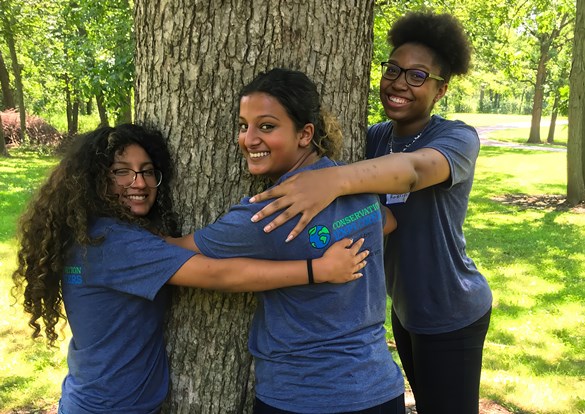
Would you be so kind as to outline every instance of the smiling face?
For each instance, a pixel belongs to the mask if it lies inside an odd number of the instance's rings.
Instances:
[[[445,93],[447,89],[447,83],[430,78],[426,79],[423,85],[416,87],[409,85],[405,79],[405,74],[401,73],[397,79],[393,80],[382,78],[380,82],[380,99],[387,116],[395,122],[397,135],[408,135],[417,133],[423,128],[429,120],[431,111],[434,105]],[[388,61],[406,69],[420,69],[438,76],[442,69],[434,63],[432,51],[425,46],[414,43],[407,43],[394,50]]]
[[[127,188],[116,183],[113,173],[111,177],[110,191],[119,196],[119,200],[128,207],[133,214],[137,216],[144,216],[148,214],[156,199],[157,192],[157,188],[152,188],[147,185],[142,174],[137,174],[136,178],[132,184]],[[113,163],[109,170],[128,168],[138,172],[155,168],[147,152],[138,144],[130,144],[121,152],[116,153]]]
[[[292,120],[280,102],[275,98],[265,93],[256,92],[242,97],[240,102],[238,143],[248,165],[251,174],[266,176],[274,181],[286,173],[315,161],[316,154],[312,150],[310,145],[314,130],[313,124],[307,124],[298,132]]]

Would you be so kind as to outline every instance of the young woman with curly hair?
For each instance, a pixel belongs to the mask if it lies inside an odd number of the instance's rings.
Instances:
[[[162,236],[176,236],[177,226],[173,215],[170,184],[173,174],[170,155],[161,134],[136,125],[125,124],[114,127],[103,127],[75,139],[59,164],[42,187],[21,220],[18,267],[12,276],[18,292],[24,293],[24,309],[29,315],[34,338],[41,334],[42,322],[48,343],[53,346],[58,339],[57,324],[66,317],[72,332],[67,359],[69,371],[63,383],[59,413],[70,414],[103,413],[145,414],[158,412],[168,390],[169,375],[163,336],[163,321],[169,298],[166,284],[232,291],[255,291],[309,283],[307,263],[299,260],[273,262],[238,258],[223,260],[212,259],[166,242]],[[323,257],[313,261],[314,282],[344,282],[358,278],[366,252],[356,254],[363,241],[349,248],[350,240],[345,238],[328,250]]]
[[[298,213],[303,216],[288,235],[288,240],[293,239],[314,216],[340,195],[370,192],[381,194],[381,200],[394,214],[398,223],[397,229],[389,235],[384,254],[388,293],[392,300],[392,325],[398,352],[415,397],[419,414],[478,413],[479,390],[483,347],[490,320],[492,296],[488,283],[467,255],[463,227],[480,144],[476,129],[459,121],[451,121],[431,114],[436,103],[446,94],[451,77],[468,72],[470,57],[470,45],[462,27],[456,19],[447,14],[411,13],[399,19],[390,30],[388,39],[393,48],[387,62],[382,63],[383,76],[380,83],[380,99],[390,120],[370,127],[367,134],[366,160],[349,165],[298,174],[280,185],[253,198],[257,202],[279,197],[252,218],[260,220],[283,208],[288,210],[263,227],[268,233]]]

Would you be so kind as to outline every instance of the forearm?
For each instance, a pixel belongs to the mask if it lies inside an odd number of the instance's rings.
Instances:
[[[338,176],[330,181],[337,182],[337,195],[345,195],[363,193],[385,194],[389,193],[396,194],[406,193],[412,190],[416,182],[416,173],[409,160],[402,154],[393,154],[371,159],[365,160],[331,169]]]
[[[197,255],[192,258],[181,267],[169,281],[170,284],[231,292],[247,292],[268,290],[285,287],[308,284],[307,262],[303,260],[289,261],[273,261],[242,258],[222,259],[212,259],[202,255]],[[312,263],[315,283],[321,283],[325,281],[328,273],[327,266],[323,259],[315,259]]]

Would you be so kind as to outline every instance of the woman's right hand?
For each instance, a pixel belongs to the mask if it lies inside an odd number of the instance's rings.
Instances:
[[[252,217],[252,221],[256,222],[275,213],[280,210],[285,210],[263,228],[268,233],[301,213],[299,221],[287,237],[287,242],[295,238],[319,212],[324,209],[340,195],[337,190],[338,178],[336,174],[337,167],[317,170],[311,170],[302,172],[291,177],[280,184],[252,197],[249,202],[258,202],[270,199],[275,199]]]
[[[364,275],[359,271],[365,267],[367,263],[365,259],[369,254],[369,250],[359,251],[364,242],[363,237],[354,243],[351,239],[345,238],[331,245],[321,258],[312,260],[313,266],[313,271],[315,283],[321,283],[325,282],[334,283],[343,283],[358,279]]]

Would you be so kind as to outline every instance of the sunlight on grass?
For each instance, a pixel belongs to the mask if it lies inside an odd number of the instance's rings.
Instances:
[[[0,311],[4,317],[0,324],[0,407],[4,410],[11,410],[24,407],[32,407],[40,409],[45,409],[55,404],[60,395],[60,385],[67,371],[66,362],[66,354],[67,340],[61,341],[59,349],[48,349],[42,340],[34,341],[29,337],[32,331],[27,324],[27,317],[23,311],[21,304],[14,305],[14,299],[10,294],[12,284],[9,275],[15,266],[3,267],[0,271]]]
[[[566,154],[554,152],[538,152],[485,147],[480,154],[474,188],[471,197],[466,231],[470,255],[488,279],[494,293],[494,306],[491,325],[486,341],[482,379],[482,395],[492,399],[512,410],[531,413],[585,413],[584,402],[577,397],[585,395],[585,285],[581,275],[585,274],[585,253],[583,247],[585,236],[585,214],[577,214],[566,211],[526,208],[497,202],[492,198],[505,194],[565,194]]]
[[[55,404],[60,394],[60,384],[66,373],[66,363],[65,359],[67,342],[63,341],[60,349],[47,349],[43,341],[33,341],[30,337],[32,331],[27,324],[27,318],[20,303],[16,305],[11,293],[11,275],[16,265],[16,240],[15,235],[17,219],[40,182],[46,177],[48,170],[57,163],[55,158],[41,155],[33,151],[27,151],[12,148],[10,158],[0,158],[0,173],[3,178],[0,182],[0,207],[2,211],[0,218],[0,313],[4,316],[0,323],[0,406],[3,412],[26,407],[38,409],[45,409]]]

